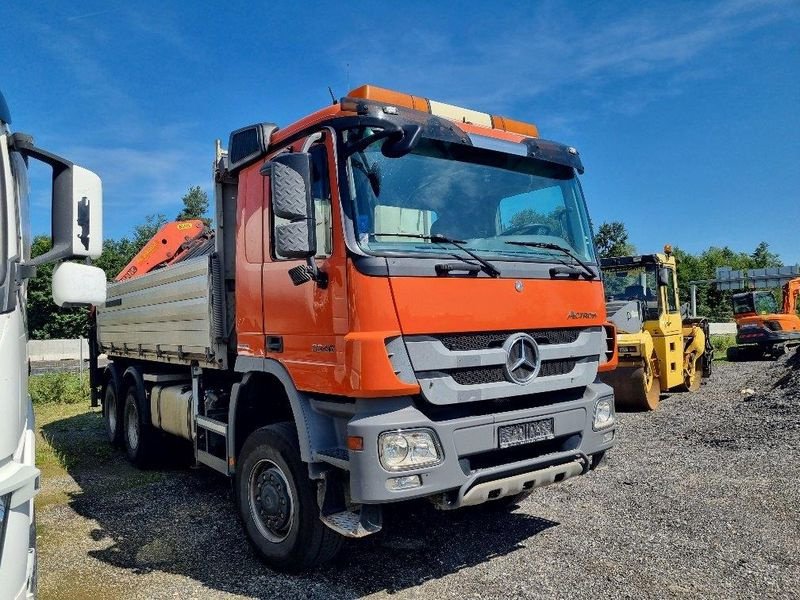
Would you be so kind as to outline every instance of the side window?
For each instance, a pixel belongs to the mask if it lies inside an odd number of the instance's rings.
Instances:
[[[675,283],[674,272],[670,269],[670,273],[669,282],[666,289],[668,308],[668,313],[673,313],[677,312],[677,304]]]
[[[29,188],[27,166],[23,158],[18,152],[15,151],[10,153],[10,158],[12,170],[17,187],[18,209],[18,220],[21,226],[23,245],[22,253],[23,259],[27,260],[30,256],[30,246],[32,241],[30,229],[29,212]]]
[[[314,203],[316,226],[317,251],[316,258],[322,258],[330,256],[332,252],[332,227],[331,196],[329,172],[327,160],[327,154],[324,144],[319,143],[312,146],[309,151],[311,159],[311,195]],[[273,229],[284,221],[282,218],[273,215]],[[274,256],[279,259],[285,259],[286,257],[281,256],[273,249]]]
[[[317,257],[326,257],[332,254],[332,225],[330,180],[325,145],[317,144],[310,149],[311,161],[312,197],[314,201],[316,223]]]

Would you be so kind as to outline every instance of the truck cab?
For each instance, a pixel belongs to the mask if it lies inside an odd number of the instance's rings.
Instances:
[[[102,217],[100,180],[96,175],[34,145],[32,137],[10,131],[11,115],[4,98],[0,93],[0,358],[0,511],[0,598],[24,598],[34,596],[36,587],[36,562],[33,499],[39,488],[39,471],[35,466],[35,437],[33,409],[28,390],[27,324],[25,314],[25,281],[34,275],[36,265],[76,257],[96,257],[100,254]],[[33,261],[30,257],[30,225],[28,219],[28,164],[29,160],[39,160],[53,169],[53,250]],[[53,293],[57,304],[102,304],[105,297],[105,277],[101,269],[74,263],[61,263],[54,272]]]
[[[428,497],[441,510],[518,499],[536,488],[587,472],[615,442],[613,390],[597,380],[598,372],[614,366],[613,332],[606,324],[603,294],[587,210],[578,179],[583,167],[576,149],[540,138],[534,125],[365,85],[338,101],[285,128],[267,122],[233,131],[226,151],[218,148],[215,175],[217,205],[215,253],[110,285],[108,306],[97,313],[98,352],[105,352],[113,362],[99,378],[112,441],[123,444],[133,461],[147,458],[142,440],[157,439],[152,430],[169,431],[194,443],[198,461],[235,478],[238,508],[253,546],[273,565],[289,569],[310,566],[332,556],[341,536],[360,537],[380,530],[383,504]]]

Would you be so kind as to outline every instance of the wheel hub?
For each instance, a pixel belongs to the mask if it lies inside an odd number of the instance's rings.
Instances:
[[[266,538],[273,542],[279,542],[286,538],[291,530],[294,511],[292,494],[285,476],[279,467],[270,461],[264,461],[261,469],[256,468],[251,480],[251,513],[255,519],[257,525]]]
[[[280,473],[272,467],[260,475],[256,489],[256,498],[260,505],[259,510],[266,523],[274,530],[281,530],[285,528],[289,519],[289,511],[291,499]]]

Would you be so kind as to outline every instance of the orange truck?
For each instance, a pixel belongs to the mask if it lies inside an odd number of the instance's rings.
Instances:
[[[346,537],[362,537],[381,529],[383,505],[425,497],[444,510],[488,502],[511,503],[545,485],[583,474],[596,465],[616,440],[613,389],[599,381],[597,372],[615,367],[614,330],[606,324],[604,297],[587,209],[577,176],[584,170],[576,149],[540,138],[534,125],[366,85],[338,101],[284,128],[265,122],[233,131],[226,152],[216,145],[214,243],[204,252],[108,285],[107,303],[95,311],[91,372],[94,401],[102,406],[109,440],[124,447],[131,461],[140,466],[157,464],[165,435],[177,436],[192,444],[196,461],[234,479],[235,502],[250,542],[271,566],[299,570],[331,559]],[[106,353],[109,366],[97,368],[97,354]]]

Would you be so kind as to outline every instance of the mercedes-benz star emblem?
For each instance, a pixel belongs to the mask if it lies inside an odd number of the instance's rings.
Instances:
[[[509,337],[504,344],[507,355],[505,370],[507,378],[512,382],[523,385],[529,382],[538,375],[541,363],[538,345],[530,335],[523,333],[518,333]]]

